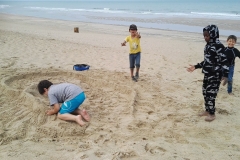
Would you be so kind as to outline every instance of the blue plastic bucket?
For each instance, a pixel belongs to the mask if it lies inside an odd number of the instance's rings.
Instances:
[[[73,70],[80,71],[88,70],[90,67],[89,65],[85,64],[77,64],[73,66]]]

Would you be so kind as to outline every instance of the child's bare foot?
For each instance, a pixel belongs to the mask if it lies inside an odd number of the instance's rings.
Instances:
[[[85,125],[85,124],[82,120],[82,119],[81,115],[77,115],[76,118],[76,122],[81,126]]]
[[[209,112],[205,111],[202,112],[197,115],[202,116],[208,116],[209,114]]]
[[[209,114],[205,119],[205,121],[211,122],[212,121],[217,117],[214,115]]]
[[[84,119],[85,120],[88,122],[90,121],[90,116],[84,108],[82,111],[81,109],[81,115]]]
[[[234,95],[232,92],[227,94],[231,95]]]

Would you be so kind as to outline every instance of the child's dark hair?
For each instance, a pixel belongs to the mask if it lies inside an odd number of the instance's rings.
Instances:
[[[236,43],[237,41],[237,37],[234,35],[230,35],[229,37],[228,35],[227,41],[231,39],[235,41]]]
[[[53,83],[47,80],[43,80],[39,82],[38,86],[38,90],[41,95],[43,95],[45,91],[44,88],[48,89],[52,84],[53,86]]]
[[[132,30],[137,30],[137,26],[135,24],[131,24],[129,27],[129,31]]]

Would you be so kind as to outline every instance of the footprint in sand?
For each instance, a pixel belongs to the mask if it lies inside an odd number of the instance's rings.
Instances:
[[[17,58],[14,57],[12,58],[5,59],[7,58],[3,59],[1,59],[0,62],[0,68],[9,68],[15,64]]]
[[[166,152],[167,151],[163,148],[162,147],[147,143],[145,146],[145,151],[147,152],[151,152],[149,153],[154,154]]]

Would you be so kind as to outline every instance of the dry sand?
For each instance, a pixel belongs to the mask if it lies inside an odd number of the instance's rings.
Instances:
[[[205,108],[201,92],[202,78],[201,69],[189,74],[186,70],[189,64],[195,64],[203,60],[203,50],[205,43],[201,34],[197,34],[139,28],[142,36],[142,53],[140,78],[137,83],[131,81],[129,76],[128,47],[121,47],[120,44],[128,34],[128,27],[85,23],[61,21],[14,16],[0,14],[0,75],[1,79],[0,90],[0,160],[23,160],[27,159],[42,160],[57,160],[74,159],[95,160],[99,159],[108,160],[119,160],[123,159],[142,160],[203,160],[208,159],[215,160],[240,160],[240,110],[239,106],[240,88],[240,62],[237,58],[234,79],[234,96],[229,96],[226,91],[226,87],[221,86],[216,103],[216,120],[210,123],[196,115]],[[41,79],[48,79],[55,83],[64,82],[70,82],[81,86],[88,97],[81,107],[87,109],[92,116],[92,120],[84,127],[80,127],[76,123],[59,120],[56,115],[50,116],[45,115],[45,111],[49,108],[48,99],[39,95],[36,86]],[[90,70],[82,72],[73,71],[72,66],[78,63],[86,63],[90,65]],[[73,27],[79,27],[80,33],[73,33]],[[225,37],[221,37],[225,45]]]

